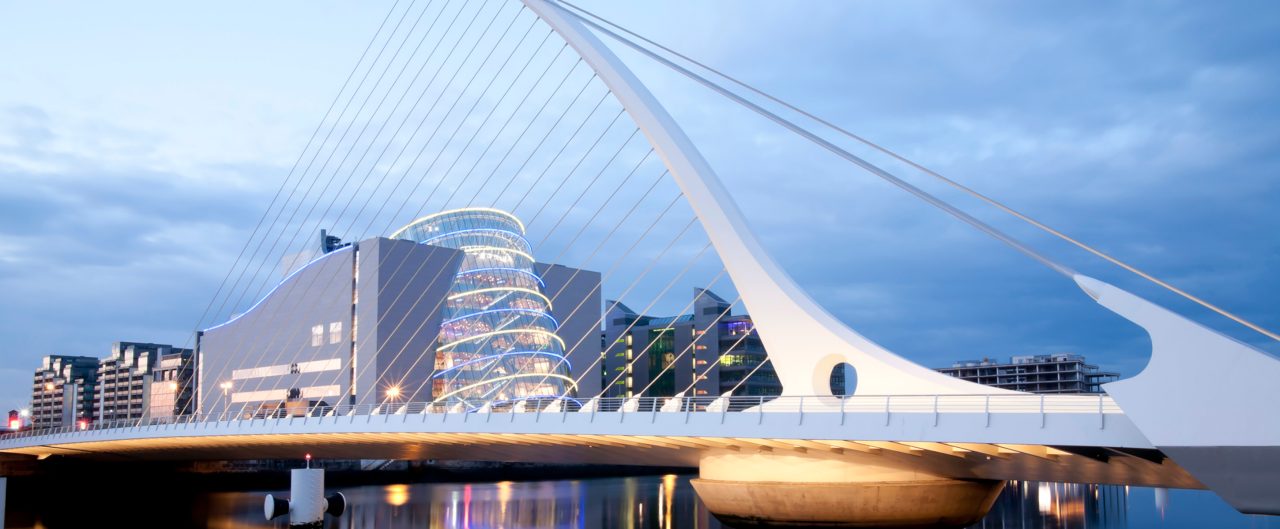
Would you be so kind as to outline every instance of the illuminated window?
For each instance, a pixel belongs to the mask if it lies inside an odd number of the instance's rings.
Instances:
[[[311,330],[311,346],[321,346],[324,342],[324,325],[314,325]]]
[[[329,343],[334,344],[340,343],[342,340],[342,322],[333,322],[329,324]]]

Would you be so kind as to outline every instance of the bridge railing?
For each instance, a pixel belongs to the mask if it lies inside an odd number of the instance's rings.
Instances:
[[[6,439],[74,432],[166,425],[179,425],[267,419],[347,417],[358,416],[445,414],[555,414],[578,413],[603,414],[716,413],[879,414],[889,417],[894,414],[1040,414],[1096,414],[1105,421],[1105,415],[1124,413],[1107,395],[1069,395],[1001,394],[996,395],[859,395],[844,397],[821,396],[643,397],[621,398],[596,398],[585,401],[570,399],[543,399],[492,404],[459,400],[428,402],[385,402],[377,404],[355,405],[282,407],[274,409],[231,409],[170,417],[150,417],[142,419],[84,422],[53,428],[30,429],[0,434],[0,439]]]

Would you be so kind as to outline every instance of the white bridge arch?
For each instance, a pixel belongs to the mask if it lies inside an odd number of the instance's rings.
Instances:
[[[875,395],[910,394],[993,394],[1010,392],[949,377],[904,359],[851,329],[819,305],[772,259],[747,226],[746,219],[707,161],[672,118],[622,61],[579,21],[548,0],[523,0],[524,4],[555,30],[592,67],[645,135],[670,172],[703,227],[740,294],[755,323],[783,387],[783,395],[831,395],[828,378],[833,367],[845,361],[855,367],[859,379],[854,394]]]
[[[736,204],[705,159],[663,107],[624,64],[579,19],[554,0],[520,0],[572,46],[613,93],[661,157],[709,237],[749,310],[783,387],[783,395],[830,395],[827,378],[833,366],[845,361],[859,373],[855,395],[937,394],[941,395],[1016,393],[954,379],[913,363],[866,338],[830,314],[799,287],[758,242]],[[1153,340],[1152,359],[1146,369],[1134,378],[1106,385],[1108,391],[1156,447],[1183,455],[1178,461],[1244,511],[1275,512],[1274,500],[1280,493],[1280,418],[1270,409],[1280,398],[1280,361],[1266,353],[1200,325],[1115,286],[1081,274],[1072,275],[1078,286],[1096,302],[1145,329]],[[1230,362],[1229,376],[1206,377],[1202,366]],[[1218,432],[1209,440],[1205,431]],[[834,398],[821,405],[836,405]]]

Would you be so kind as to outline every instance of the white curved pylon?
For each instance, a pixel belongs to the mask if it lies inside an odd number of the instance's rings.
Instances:
[[[1150,360],[1142,371],[1130,378],[1105,384],[1105,389],[1152,443],[1158,447],[1201,446],[1276,446],[1280,441],[1280,416],[1274,412],[1280,398],[1280,361],[1264,352],[1212,330],[1110,284],[1082,275],[1073,278],[1081,288],[1101,305],[1140,326],[1150,334],[1152,349]]]
[[[1150,360],[1142,371],[1131,378],[1105,384],[1105,389],[1146,438],[1154,445],[1239,511],[1247,513],[1280,515],[1280,416],[1274,410],[1280,398],[1280,360],[1183,317],[1124,290],[1087,276],[1075,275],[1076,283],[1101,305],[1147,330],[1153,345]]]
[[[816,303],[772,259],[751,232],[740,210],[707,162],[677,124],[620,59],[578,21],[547,0],[521,0],[526,5],[572,46],[617,98],[666,165],[710,239],[750,313],[782,383],[784,395],[830,395],[829,377],[833,368],[843,362],[853,365],[857,373],[856,395],[941,394],[988,394],[1013,392],[967,382],[941,374],[900,357],[852,330]]]

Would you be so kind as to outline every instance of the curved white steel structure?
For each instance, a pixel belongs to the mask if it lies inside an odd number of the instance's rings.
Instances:
[[[572,46],[618,99],[666,165],[708,235],[757,326],[786,395],[830,395],[829,374],[835,366],[845,361],[855,367],[859,379],[854,394],[865,395],[919,394],[993,394],[1010,392],[955,379],[906,360],[847,327],[808,296],[766,252],[749,228],[740,210],[705,159],[667,112],[618,57],[578,21],[547,0],[521,0]]]
[[[816,303],[768,255],[747,226],[746,220],[707,162],[666,111],[613,53],[576,19],[551,0],[521,0],[570,44],[611,90],[663,160],[705,230],[754,319],[782,384],[784,395],[830,395],[826,377],[836,364],[847,361],[859,372],[855,395],[948,394],[1012,393],[944,376],[904,359],[849,328]],[[1280,418],[1272,410],[1280,397],[1280,360],[1187,320],[1130,293],[1079,274],[1074,279],[1094,300],[1145,328],[1153,338],[1152,363],[1137,377],[1107,385],[1108,391],[1154,445],[1170,454],[1239,510],[1260,513],[1280,513],[1274,498],[1280,495]],[[1228,374],[1207,380],[1203,371],[1206,365],[1231,365]]]
[[[1087,276],[1077,275],[1074,279],[1083,290],[1103,306],[1147,330],[1153,344],[1149,364],[1135,377],[1107,384],[1105,388],[1150,441],[1242,512],[1280,514],[1280,445],[1280,415],[1274,410],[1280,399],[1280,361],[1259,350],[1225,336],[1126,291]]]

